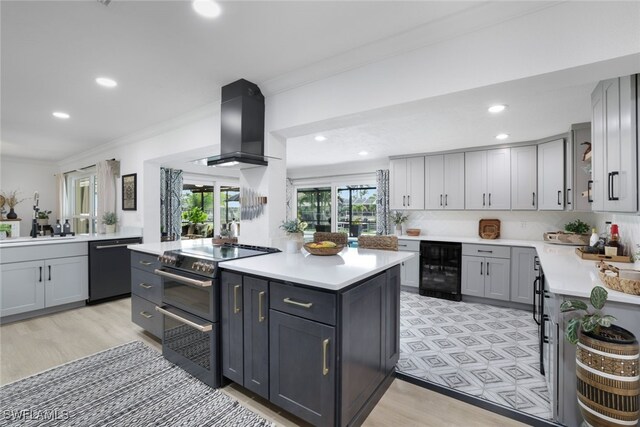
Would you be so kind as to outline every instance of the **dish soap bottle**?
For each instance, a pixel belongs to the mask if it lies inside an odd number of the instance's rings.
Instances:
[[[56,221],[56,223],[54,226],[54,235],[61,235],[62,233],[62,227],[58,218]]]
[[[589,242],[590,246],[593,247],[598,243],[599,237],[596,231],[596,228],[592,228],[592,233]]]
[[[71,233],[71,229],[68,218],[67,220],[66,218],[64,225],[63,226],[63,233],[66,235],[70,235]]]

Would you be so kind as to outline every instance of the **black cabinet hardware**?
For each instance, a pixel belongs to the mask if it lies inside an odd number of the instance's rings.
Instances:
[[[588,203],[593,203],[592,192],[593,184],[593,180],[589,180],[588,183],[587,193]]]

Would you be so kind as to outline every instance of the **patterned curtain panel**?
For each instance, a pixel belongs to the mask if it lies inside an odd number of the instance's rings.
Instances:
[[[286,219],[290,219],[293,218],[293,199],[294,189],[293,182],[290,178],[286,178]]]
[[[181,199],[183,184],[183,174],[182,170],[178,170],[167,168],[161,168],[160,176],[161,182],[161,229],[167,232],[169,236],[176,240],[180,240],[182,223],[181,212]]]
[[[392,229],[390,219],[389,183],[389,170],[377,170],[376,173],[377,197],[377,220],[376,235],[386,235],[391,234]]]

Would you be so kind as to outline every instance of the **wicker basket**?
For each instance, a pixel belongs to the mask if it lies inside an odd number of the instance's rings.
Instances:
[[[334,247],[322,248],[315,248],[309,247],[309,243],[302,245],[306,251],[313,255],[322,256],[327,256],[336,255],[344,249],[344,245],[338,245]]]
[[[620,270],[616,267],[600,261],[597,265],[599,269],[599,275],[601,280],[608,288],[625,293],[633,295],[640,295],[640,280],[627,279],[619,277]]]

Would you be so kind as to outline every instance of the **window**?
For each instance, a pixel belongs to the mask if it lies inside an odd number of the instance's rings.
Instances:
[[[221,186],[220,189],[220,220],[221,230],[225,229],[229,230],[230,228],[229,224],[234,220],[239,221],[240,217],[240,192],[239,187]]]
[[[85,172],[67,174],[68,202],[67,208],[71,218],[72,231],[78,234],[97,233],[97,219],[96,215],[97,205],[97,179],[94,167],[90,170]]]
[[[204,237],[208,237],[213,234],[214,215],[213,185],[191,184],[183,184],[181,208],[182,210],[183,235],[189,234],[194,235],[196,234]],[[201,218],[197,218],[198,212],[202,212]]]
[[[376,216],[377,190],[375,186],[363,185],[353,185],[342,187],[337,189],[337,205],[338,213],[337,232],[347,232],[350,237],[357,237],[362,234],[369,235],[375,235],[376,231]]]
[[[297,194],[297,215],[300,220],[306,222],[308,226],[304,233],[311,234],[317,231],[331,231],[331,187],[323,187],[321,188],[310,188],[298,189]]]

